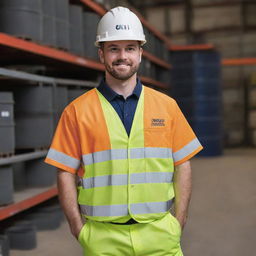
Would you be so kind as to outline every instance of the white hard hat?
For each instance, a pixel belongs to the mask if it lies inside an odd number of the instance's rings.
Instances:
[[[123,40],[133,40],[140,41],[142,45],[146,43],[145,36],[143,30],[142,24],[137,16],[127,8],[121,7],[116,7],[107,12],[101,19],[98,25],[96,38],[95,45],[99,47],[100,42],[112,41]]]

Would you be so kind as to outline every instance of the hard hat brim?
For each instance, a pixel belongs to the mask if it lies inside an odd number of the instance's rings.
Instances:
[[[143,38],[133,37],[129,36],[131,37],[122,37],[122,39],[119,38],[121,37],[116,36],[118,37],[113,37],[105,38],[101,40],[100,39],[96,41],[95,40],[95,45],[96,47],[100,47],[100,43],[114,41],[127,41],[125,40],[130,41],[128,40],[133,41],[139,41],[141,42],[141,46],[145,44],[147,41]]]

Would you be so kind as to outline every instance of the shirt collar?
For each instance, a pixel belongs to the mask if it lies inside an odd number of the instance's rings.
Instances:
[[[97,89],[98,89],[101,94],[109,101],[111,101],[115,99],[116,97],[120,96],[120,95],[110,88],[107,84],[105,80],[106,79],[102,79],[102,82],[101,80],[100,84]],[[129,97],[133,95],[137,97],[139,99],[142,89],[142,85],[140,80],[137,77],[137,83],[134,89],[132,94]]]

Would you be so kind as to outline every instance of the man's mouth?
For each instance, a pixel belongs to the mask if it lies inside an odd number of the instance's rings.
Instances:
[[[113,65],[120,66],[131,66],[131,64],[127,62],[122,62],[124,61],[121,62],[117,61],[113,63]]]

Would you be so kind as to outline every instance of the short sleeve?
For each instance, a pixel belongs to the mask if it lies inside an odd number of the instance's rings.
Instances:
[[[178,106],[176,102],[175,103],[175,109],[174,116],[175,114],[173,125],[172,151],[173,153],[174,165],[178,165],[188,160],[198,153],[198,152],[202,150],[203,148],[192,129],[188,123],[182,112]]]
[[[81,162],[81,150],[79,137],[77,123],[76,119],[75,110],[72,106],[68,106],[64,111],[60,119],[52,141],[52,143],[48,152],[45,162],[63,170],[73,173],[76,173],[80,166]]]

